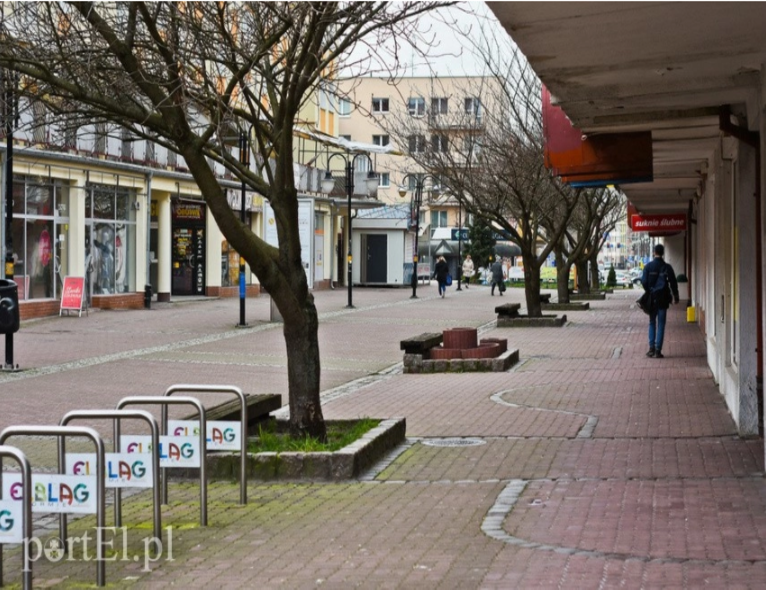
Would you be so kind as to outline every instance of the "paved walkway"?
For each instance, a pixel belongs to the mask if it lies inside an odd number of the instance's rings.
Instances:
[[[408,442],[359,481],[336,483],[250,484],[248,506],[238,506],[238,485],[218,482],[210,487],[210,527],[198,528],[198,488],[192,484],[171,484],[171,506],[163,509],[163,526],[173,526],[172,562],[167,541],[162,558],[145,568],[142,536],[151,530],[151,503],[145,494],[134,495],[125,502],[124,519],[130,527],[127,548],[117,537],[105,572],[109,586],[207,588],[761,588],[766,587],[766,496],[762,440],[740,440],[706,365],[703,337],[696,325],[686,324],[684,309],[671,309],[663,359],[646,359],[646,317],[633,306],[636,291],[619,291],[584,312],[566,312],[570,322],[563,328],[496,329],[493,305],[522,300],[523,292],[511,288],[502,300],[478,285],[437,299],[434,285],[419,288],[420,300],[410,300],[408,289],[354,289],[355,310],[346,310],[346,290],[315,292],[319,312],[324,411],[327,418],[406,416]],[[127,394],[161,394],[168,385],[181,382],[237,384],[250,393],[281,393],[286,404],[286,356],[280,326],[269,323],[269,301],[266,297],[247,301],[248,330],[234,329],[239,316],[237,299],[155,305],[153,310],[91,313],[89,317],[63,317],[25,323],[15,339],[16,361],[27,371],[0,375],[0,427],[24,423],[53,424],[68,410],[112,407]],[[520,349],[521,363],[505,374],[402,375],[399,339],[454,326],[474,326]],[[35,584],[76,588],[95,582],[95,564],[81,559],[54,564],[42,557],[35,565]],[[51,469],[50,441],[18,440],[40,469]],[[20,559],[17,549],[5,550],[5,580],[17,582]],[[72,524],[73,534],[83,533],[87,518]]]

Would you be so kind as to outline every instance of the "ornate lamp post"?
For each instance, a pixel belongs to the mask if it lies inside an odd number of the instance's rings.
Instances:
[[[358,158],[366,158],[369,164],[369,171],[365,182],[368,193],[373,193],[377,190],[379,182],[378,176],[373,169],[373,164],[369,155],[361,153],[357,154],[350,159],[340,153],[334,153],[328,159],[328,167],[333,158],[338,157],[342,159],[344,163],[345,173],[345,186],[347,195],[348,227],[347,283],[348,299],[347,308],[353,308],[352,299],[352,220],[351,205],[354,188],[354,173],[356,162]],[[330,170],[328,169],[322,182],[322,191],[329,194],[335,189],[335,181]]]
[[[419,228],[420,210],[422,203],[422,196],[426,180],[430,180],[432,184],[430,189],[435,192],[439,192],[439,187],[434,177],[430,175],[408,174],[402,179],[402,183],[399,188],[399,193],[402,198],[406,196],[408,189],[407,181],[415,180],[415,187],[412,199],[412,208],[415,212],[415,235],[413,255],[413,271],[411,283],[412,289],[411,299],[417,298],[418,266],[418,248]]]

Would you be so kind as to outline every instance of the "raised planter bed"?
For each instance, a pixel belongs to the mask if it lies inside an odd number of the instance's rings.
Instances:
[[[383,421],[355,442],[335,452],[319,452],[311,453],[291,452],[277,453],[269,452],[248,454],[247,478],[259,481],[288,480],[313,481],[330,481],[354,479],[378,462],[390,451],[405,440],[406,428],[406,418],[391,418]],[[237,480],[239,472],[240,462],[239,453],[214,453],[207,456],[207,471],[209,480]],[[172,472],[172,477],[198,477],[198,470],[192,469],[185,470],[177,469]]]
[[[457,373],[470,372],[504,372],[508,370],[519,361],[519,349],[508,350],[493,358],[463,358],[441,359],[436,360],[424,359],[422,355],[404,355],[404,363],[403,373],[408,374],[438,373],[451,372]]]
[[[541,317],[531,317],[525,316],[498,318],[497,323],[497,328],[520,327],[562,327],[567,322],[567,317],[565,314],[561,316],[555,315],[544,315]]]
[[[556,302],[543,304],[543,309],[553,311],[582,311],[589,310],[590,306],[589,302],[585,301],[580,301],[578,302],[560,303]]]
[[[587,301],[606,300],[606,292],[600,292],[598,293],[594,293],[582,294],[576,293],[570,294],[570,301]]]

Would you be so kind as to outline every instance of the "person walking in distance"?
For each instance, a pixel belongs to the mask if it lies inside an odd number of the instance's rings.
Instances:
[[[502,296],[505,289],[504,277],[502,261],[497,257],[491,267],[491,274],[492,278],[491,285],[491,295],[494,296],[495,287],[497,286],[500,296]]]
[[[671,301],[677,304],[679,303],[679,294],[677,280],[672,266],[663,260],[664,247],[661,243],[654,246],[654,259],[644,267],[641,281],[645,291],[650,293],[650,307],[648,337],[649,343],[649,349],[645,356],[653,358],[664,358],[662,351],[667,314]]]
[[[439,295],[443,298],[445,298],[447,278],[449,274],[449,267],[444,257],[440,256],[437,261],[434,274],[438,284],[438,289]]]
[[[474,276],[474,264],[471,258],[471,254],[467,254],[462,265],[462,274],[465,279],[464,282],[466,289],[468,289],[469,283],[472,276]]]

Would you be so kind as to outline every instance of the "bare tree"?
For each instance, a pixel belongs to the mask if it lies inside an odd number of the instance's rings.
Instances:
[[[625,199],[621,193],[608,188],[590,188],[583,190],[580,202],[571,217],[567,228],[560,241],[554,248],[557,267],[557,289],[559,302],[569,302],[568,278],[572,265],[577,265],[577,286],[581,292],[588,293],[590,288],[587,266],[592,257],[597,254],[603,244],[603,235],[614,228],[624,207]],[[596,282],[594,288],[598,288],[598,270],[596,266]]]
[[[265,289],[271,294],[283,318],[287,353],[291,430],[296,434],[326,435],[320,401],[320,366],[317,313],[302,264],[298,227],[298,199],[293,170],[293,128],[300,110],[320,85],[332,83],[332,76],[350,50],[362,48],[357,65],[366,63],[373,49],[392,39],[418,40],[417,16],[434,9],[440,3],[334,2],[108,2],[34,3],[20,2],[5,4],[0,25],[0,67],[22,74],[21,93],[45,104],[53,112],[81,122],[109,122],[125,128],[136,137],[148,138],[183,157],[223,235],[248,263]],[[276,217],[278,248],[272,247],[241,223],[229,205],[208,160],[218,163],[268,200]],[[239,133],[248,133],[261,166],[253,170],[234,155],[226,144]]]
[[[447,190],[461,202],[466,211],[489,222],[507,239],[519,246],[524,264],[526,306],[530,317],[541,317],[540,292],[540,269],[555,246],[561,241],[571,216],[580,199],[580,191],[569,187],[551,174],[544,165],[544,143],[541,104],[541,83],[517,48],[493,37],[482,52],[488,74],[472,81],[460,90],[458,102],[464,98],[461,108],[450,113],[435,112],[433,104],[426,116],[392,118],[389,129],[420,167],[440,179]],[[496,54],[497,43],[505,50],[501,56]]]

